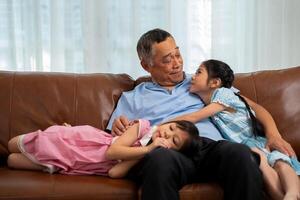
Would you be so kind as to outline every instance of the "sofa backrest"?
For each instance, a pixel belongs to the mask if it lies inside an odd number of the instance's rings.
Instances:
[[[287,140],[293,147],[299,158],[300,156],[300,66],[279,70],[262,71],[258,72],[241,74],[237,74],[234,84],[244,96],[248,97],[264,107],[271,113],[283,138]]]
[[[0,71],[0,158],[6,157],[8,153],[7,150],[7,143],[9,139],[17,135],[40,129],[44,129],[50,125],[59,124],[66,122],[72,125],[77,125],[88,124],[104,130],[122,92],[132,90],[134,86],[134,80],[129,76],[125,74],[103,74],[99,73],[89,74],[60,73],[40,72],[12,72]]]
[[[72,125],[77,125],[88,124],[104,130],[115,107],[119,98],[123,91],[133,90],[134,86],[144,81],[152,81],[147,77],[142,77],[135,81],[129,76],[125,74],[103,74],[99,73],[89,74],[55,73],[45,72],[12,72],[0,71],[0,162],[8,155],[7,146],[8,139],[18,135],[39,129],[44,129],[50,125],[59,124],[66,122]],[[300,155],[300,66],[281,70],[263,71],[251,73],[236,74],[234,85],[240,90],[242,94],[258,103],[267,109],[272,115],[283,138],[290,142],[298,155]]]

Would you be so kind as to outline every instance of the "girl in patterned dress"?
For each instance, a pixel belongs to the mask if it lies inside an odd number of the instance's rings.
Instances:
[[[177,118],[175,120],[187,120],[192,122],[196,122],[206,118],[210,117],[219,129],[225,139],[236,142],[246,144],[255,152],[260,156],[260,166],[268,191],[273,199],[299,199],[300,195],[299,188],[300,188],[298,176],[300,173],[300,165],[295,156],[290,157],[276,150],[270,151],[266,146],[266,140],[262,126],[256,118],[254,113],[247,102],[252,103],[249,99],[245,100],[245,98],[234,92],[231,88],[234,77],[233,71],[226,63],[216,60],[207,60],[202,63],[191,80],[190,92],[194,93],[199,96],[206,105],[203,109]]]
[[[113,178],[120,178],[125,176],[130,168],[135,164],[146,154],[157,147],[169,148],[184,152],[188,150],[194,138],[198,137],[198,131],[193,123],[186,121],[172,121],[156,126],[150,127],[150,122],[147,120],[135,120],[122,136],[114,136],[103,131],[87,125],[81,126],[63,126],[55,125],[50,127],[43,131],[40,130],[14,137],[8,142],[8,148],[11,153],[8,158],[8,166],[12,168],[19,169],[39,170],[51,173],[57,172],[62,174],[79,175],[92,175],[90,174],[109,176]]]

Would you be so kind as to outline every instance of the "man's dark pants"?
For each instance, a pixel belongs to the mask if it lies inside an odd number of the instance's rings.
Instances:
[[[186,184],[194,182],[217,182],[224,188],[224,200],[258,200],[263,199],[263,184],[262,175],[259,169],[257,160],[254,155],[248,147],[241,144],[224,141],[215,142],[206,138],[202,138],[205,148],[203,157],[197,167],[192,160],[175,151],[163,148],[158,148],[146,155],[142,161],[130,170],[129,177],[139,182],[142,188],[142,200],[174,200],[179,199],[179,195],[178,191]]]

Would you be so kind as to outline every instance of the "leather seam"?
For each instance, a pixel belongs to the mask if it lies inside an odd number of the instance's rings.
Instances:
[[[78,95],[77,97],[78,89],[78,76],[79,75],[75,74],[75,78],[74,91],[74,114],[73,118],[74,122],[74,125],[77,125],[78,119],[77,120],[77,115],[78,109],[77,111],[78,105]]]
[[[10,98],[9,103],[10,101],[9,106],[9,139],[13,138],[12,137],[12,115],[13,99],[15,86],[15,82],[16,72],[14,72],[12,77],[11,86]]]

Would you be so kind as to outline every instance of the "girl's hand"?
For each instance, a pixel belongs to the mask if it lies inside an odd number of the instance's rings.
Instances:
[[[283,139],[284,138],[278,137],[271,137],[273,138],[268,138],[266,144],[266,149],[270,150],[268,151],[277,150],[289,156],[295,156],[295,153],[293,149],[290,144]]]
[[[147,146],[149,151],[149,152],[158,147],[170,148],[171,146],[170,142],[167,139],[158,137],[156,138],[155,138],[153,142],[149,145]]]

